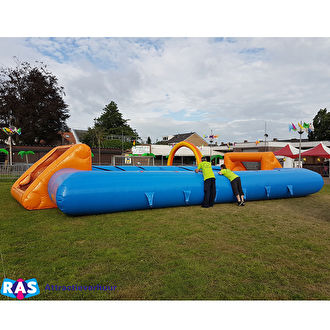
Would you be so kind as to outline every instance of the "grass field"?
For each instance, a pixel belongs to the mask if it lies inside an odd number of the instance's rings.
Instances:
[[[41,293],[31,299],[76,299],[196,299],[221,300],[262,299],[291,300],[330,299],[330,185],[326,185],[319,193],[302,198],[249,202],[244,208],[231,204],[217,204],[211,209],[203,209],[197,206],[127,212],[93,216],[68,217],[56,209],[36,211],[26,211],[10,195],[11,182],[0,182],[0,275],[12,279],[37,279]],[[115,291],[45,291],[46,284],[62,286],[86,286],[99,285],[116,286]],[[0,296],[4,300],[9,298]]]

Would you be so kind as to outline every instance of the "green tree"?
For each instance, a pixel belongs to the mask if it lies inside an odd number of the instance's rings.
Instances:
[[[117,104],[112,100],[103,110],[100,117],[94,119],[94,128],[88,128],[88,132],[84,136],[81,141],[92,147],[96,146],[118,148],[127,149],[131,147],[133,140],[140,139],[135,129],[132,129],[128,123],[128,119],[124,119],[118,108]],[[100,136],[100,131],[102,133]]]
[[[38,63],[34,66],[27,62],[20,62],[16,59],[16,67],[12,68],[0,68],[0,126],[15,126],[22,129],[22,134],[12,136],[16,143],[33,144],[37,141],[44,140],[49,145],[60,138],[59,131],[67,131],[66,121],[69,117],[68,106],[63,99],[65,88],[58,86],[58,80],[47,68],[43,63]]]
[[[330,140],[330,113],[329,111],[328,113],[326,108],[322,109],[320,109],[316,115],[313,120],[314,131],[309,133],[308,137],[310,141],[319,141]]]
[[[152,142],[150,137],[148,136],[146,143],[149,144],[153,143]]]

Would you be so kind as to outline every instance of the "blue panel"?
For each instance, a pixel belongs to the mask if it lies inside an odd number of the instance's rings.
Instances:
[[[52,199],[63,212],[71,215],[104,213],[131,210],[201,204],[204,195],[202,174],[186,169],[178,167],[167,167],[167,172],[162,168],[152,172],[150,167],[143,170],[138,167],[130,166],[123,166],[124,170],[117,171],[97,169],[90,171],[79,171],[71,169],[64,169],[55,173],[49,181],[48,190]],[[241,177],[242,187],[247,200],[255,200],[296,197],[303,196],[319,191],[323,185],[323,179],[318,173],[303,169],[278,169],[265,171],[247,171],[235,172]],[[229,180],[215,173],[217,193],[215,203],[235,202],[235,200]],[[131,169],[126,172],[127,167]]]

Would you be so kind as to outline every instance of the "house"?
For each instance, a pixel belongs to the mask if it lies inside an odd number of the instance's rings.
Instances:
[[[62,143],[61,143],[62,145],[75,144],[77,143],[76,139],[72,131],[69,131],[65,132],[60,132],[62,139]]]
[[[202,146],[208,146],[208,142],[207,142],[200,136],[197,133],[193,132],[189,132],[191,133],[187,133],[172,135],[164,137],[162,138],[164,139],[156,144],[171,145],[173,145],[183,141],[189,142],[199,147]]]

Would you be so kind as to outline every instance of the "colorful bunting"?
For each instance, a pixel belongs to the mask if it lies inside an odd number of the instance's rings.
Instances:
[[[8,135],[12,135],[16,133],[19,135],[21,135],[21,128],[17,129],[16,127],[7,128],[9,127],[3,127],[2,130],[4,132]]]
[[[304,122],[302,125],[302,121],[301,123],[298,123],[298,125],[300,129],[299,131],[302,132],[304,130],[309,133],[313,131],[314,129],[313,125],[311,124],[313,123],[308,123]],[[291,130],[296,131],[298,130],[296,126],[292,123],[290,124],[289,125],[289,132],[291,132]]]
[[[214,140],[212,139],[216,139],[220,136],[219,135],[215,135],[211,134],[212,135],[205,135],[204,133],[203,137],[207,139]]]

